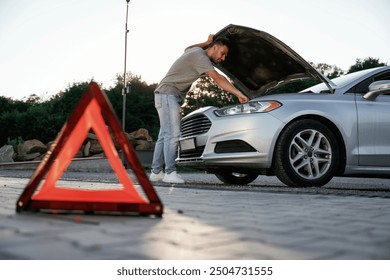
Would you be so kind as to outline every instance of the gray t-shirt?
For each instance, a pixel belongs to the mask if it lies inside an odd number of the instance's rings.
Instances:
[[[193,82],[195,81],[203,74],[210,71],[215,71],[215,70],[209,58],[206,54],[205,50],[199,47],[192,47],[194,48],[187,49],[173,64],[169,70],[166,75],[161,81],[157,87],[155,91],[161,94],[167,94],[180,96],[184,99],[186,94],[190,88]]]

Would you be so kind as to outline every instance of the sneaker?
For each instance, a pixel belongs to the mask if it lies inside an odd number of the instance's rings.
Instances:
[[[168,183],[179,184],[183,184],[185,181],[178,175],[176,171],[174,171],[168,174],[165,174],[164,179],[163,177],[163,182]]]
[[[153,182],[162,182],[164,178],[164,174],[165,175],[163,171],[162,170],[158,173],[153,173],[155,172],[151,171],[151,176],[150,174],[149,180]]]

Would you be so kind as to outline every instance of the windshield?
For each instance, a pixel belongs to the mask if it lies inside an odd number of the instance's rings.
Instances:
[[[338,88],[342,87],[350,83],[355,80],[364,75],[368,72],[372,71],[372,69],[367,69],[342,76],[335,78],[331,80],[336,86]],[[321,83],[301,91],[302,92],[311,92],[316,93],[329,92],[329,90],[325,83]]]

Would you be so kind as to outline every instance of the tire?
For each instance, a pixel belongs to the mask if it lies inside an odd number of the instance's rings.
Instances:
[[[291,187],[309,187],[314,186],[319,187],[325,185],[332,179],[336,172],[339,161],[339,147],[335,135],[330,129],[320,122],[315,120],[299,120],[289,125],[281,134],[276,144],[274,162],[274,171],[279,180]]]
[[[246,185],[254,181],[258,176],[258,174],[249,172],[247,173],[241,173],[229,171],[223,171],[215,174],[217,178],[226,184],[239,185]]]

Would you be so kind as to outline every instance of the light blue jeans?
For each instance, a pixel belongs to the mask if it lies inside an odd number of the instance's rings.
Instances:
[[[160,94],[155,93],[155,106],[159,115],[160,125],[160,129],[157,141],[155,146],[152,164],[152,171],[157,174],[162,170],[164,170],[164,163],[165,165],[165,173],[168,174],[176,170],[175,160],[177,156],[178,146],[178,142],[180,131],[180,114],[181,98],[177,96]]]

